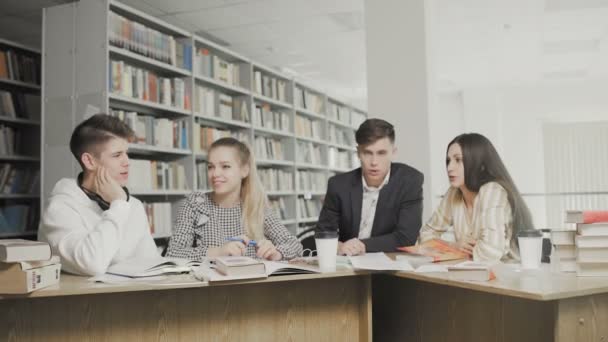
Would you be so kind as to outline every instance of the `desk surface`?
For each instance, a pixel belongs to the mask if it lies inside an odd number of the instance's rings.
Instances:
[[[486,282],[465,281],[450,279],[450,273],[383,272],[394,276],[423,281],[437,284],[514,297],[543,301],[555,300],[604,293],[608,293],[608,277],[578,277],[573,273],[551,273],[548,265],[544,264],[542,269],[534,271],[521,271],[512,265],[501,264],[492,267],[498,279]],[[374,272],[364,271],[354,271],[347,268],[343,268],[334,273],[320,274],[307,274],[275,276],[264,279],[254,279],[242,281],[208,283],[199,281],[190,276],[174,276],[165,281],[147,282],[136,282],[121,284],[112,284],[94,283],[83,277],[63,274],[59,284],[25,295],[0,295],[0,299],[49,297],[109,293],[129,292],[191,288],[280,282],[354,276],[370,274]]]
[[[464,281],[450,279],[450,273],[430,273],[396,272],[395,276],[404,278],[413,279],[454,287],[463,288],[506,296],[523,298],[541,301],[555,300],[604,293],[608,293],[608,277],[577,277],[575,273],[551,273],[548,264],[543,264],[540,270],[519,270],[519,265],[499,264],[492,268],[496,275],[497,279],[485,282]]]
[[[89,281],[89,277],[78,276],[62,273],[60,283],[25,295],[10,295],[0,294],[0,300],[20,298],[32,298],[66,296],[109,293],[131,292],[175,289],[207,287],[265,283],[330,278],[366,275],[372,273],[367,271],[354,271],[348,268],[343,268],[333,273],[313,274],[302,274],[275,276],[264,278],[235,281],[226,281],[209,283],[197,280],[193,275],[182,275],[166,276],[164,280],[152,281],[147,281],[143,279],[131,282],[118,284],[108,284]]]

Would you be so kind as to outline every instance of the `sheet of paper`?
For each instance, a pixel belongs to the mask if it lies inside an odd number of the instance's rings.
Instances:
[[[408,271],[412,271],[414,270],[407,260],[401,260],[395,261],[391,259],[384,253],[380,252],[381,253],[367,253],[363,255],[357,256],[350,256],[349,259],[352,265],[355,269],[378,270]]]

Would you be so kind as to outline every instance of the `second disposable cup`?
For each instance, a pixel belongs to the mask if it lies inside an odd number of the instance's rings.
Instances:
[[[338,240],[338,235],[336,231],[319,231],[315,233],[315,241],[319,265],[320,271],[323,272],[334,272],[336,269],[337,254]]]

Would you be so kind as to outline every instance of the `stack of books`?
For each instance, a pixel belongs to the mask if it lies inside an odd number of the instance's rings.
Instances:
[[[575,230],[551,230],[551,236],[552,250],[550,258],[551,268],[554,272],[576,272],[577,267],[576,258],[575,238],[576,232]]]
[[[603,211],[577,210],[575,211],[567,211],[566,216],[566,222],[576,224],[575,247],[576,259],[577,267],[576,271],[578,276],[608,276],[608,211]]]
[[[0,293],[7,294],[12,294],[27,293],[59,283],[61,267],[60,261],[58,256],[52,256],[50,246],[45,242],[31,241],[19,239],[6,239],[0,241]]]

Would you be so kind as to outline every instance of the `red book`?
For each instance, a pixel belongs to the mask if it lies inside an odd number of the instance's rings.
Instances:
[[[591,223],[601,223],[608,222],[608,210],[604,210],[600,211],[596,210],[568,210],[566,213],[566,218],[565,223],[584,223],[586,224]]]
[[[437,239],[433,239],[418,245],[413,246],[401,247],[398,248],[399,250],[413,254],[432,257],[434,262],[446,261],[451,260],[468,259],[469,255],[453,244],[443,240]]]

